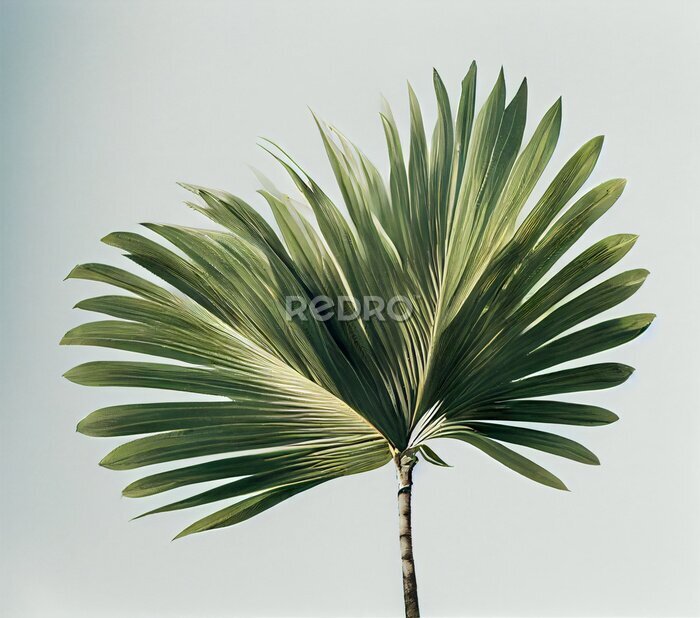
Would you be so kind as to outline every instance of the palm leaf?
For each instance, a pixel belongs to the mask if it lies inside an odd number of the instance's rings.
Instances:
[[[138,436],[107,454],[100,464],[111,469],[131,469],[169,462],[175,466],[132,482],[123,492],[128,497],[144,497],[216,480],[223,484],[147,511],[151,514],[225,501],[223,508],[189,526],[179,536],[239,523],[295,495],[330,480],[378,468],[394,458],[419,454],[431,464],[447,465],[427,442],[446,437],[470,444],[507,467],[535,481],[559,489],[567,489],[557,477],[504,443],[541,451],[588,464],[599,463],[594,454],[571,439],[516,424],[521,422],[594,426],[615,422],[616,414],[599,407],[540,398],[616,386],[627,380],[633,368],[608,361],[563,369],[556,367],[621,345],[640,335],[654,319],[652,313],[617,317],[571,330],[624,301],[640,287],[648,272],[633,269],[596,282],[631,250],[637,237],[627,234],[606,237],[562,265],[562,258],[620,197],[626,182],[614,178],[577,197],[595,166],[604,140],[592,138],[572,156],[530,208],[526,207],[554,152],[561,126],[561,100],[555,101],[526,140],[527,81],[509,102],[502,70],[480,110],[476,106],[476,64],[472,65],[463,81],[455,118],[443,80],[434,73],[438,120],[429,140],[418,99],[409,86],[410,135],[406,146],[387,103],[381,115],[390,165],[386,182],[372,162],[338,130],[314,118],[349,217],[285,151],[266,140],[265,147],[287,172],[299,196],[292,197],[265,181],[261,194],[272,210],[279,234],[251,205],[227,192],[183,184],[200,201],[189,205],[219,226],[216,230],[145,224],[153,238],[129,232],[112,233],[103,240],[151,274],[150,280],[112,266],[91,263],[77,266],[67,277],[105,283],[124,292],[82,300],[76,307],[110,317],[70,329],[61,343],[105,347],[166,359],[171,362],[93,361],[70,370],[65,377],[82,385],[156,388],[205,395],[202,401],[121,404],[94,411],[78,424],[78,431],[91,436]],[[403,297],[411,300],[411,314],[407,320],[340,319],[336,313],[319,320],[285,314],[285,300],[291,297],[310,302],[319,297],[355,299]]]

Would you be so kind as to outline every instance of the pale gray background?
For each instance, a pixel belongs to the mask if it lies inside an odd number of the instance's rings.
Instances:
[[[85,318],[69,308],[80,298],[105,292],[101,285],[61,280],[76,262],[100,260],[127,265],[117,252],[98,243],[103,234],[148,220],[193,224],[202,222],[179,203],[188,196],[175,183],[176,179],[226,188],[262,205],[248,163],[283,178],[255,144],[258,136],[273,136],[329,186],[330,175],[306,105],[337,124],[386,170],[378,93],[388,96],[403,127],[406,123],[405,80],[410,78],[432,119],[431,68],[438,67],[453,95],[472,58],[479,62],[481,101],[504,63],[511,95],[523,74],[529,76],[531,121],[563,93],[565,122],[553,169],[590,136],[607,134],[605,151],[589,185],[617,175],[631,179],[622,201],[584,240],[622,231],[642,234],[624,267],[650,267],[653,276],[625,310],[658,312],[659,318],[641,340],[604,357],[634,364],[639,370],[624,387],[580,398],[616,409],[623,419],[609,428],[564,430],[596,450],[604,464],[598,469],[540,455],[571,487],[572,493],[556,492],[523,479],[463,444],[445,445],[440,453],[457,467],[447,470],[423,466],[416,472],[415,535],[422,608],[427,616],[697,616],[700,609],[699,422],[697,387],[697,252],[698,104],[698,4],[663,2],[435,2],[121,3],[116,2],[2,3],[2,350],[3,369],[0,614],[9,618],[64,617],[384,616],[402,614],[392,468],[340,480],[296,498],[239,527],[170,543],[170,537],[195,517],[191,511],[128,523],[150,503],[119,498],[120,489],[139,474],[109,472],[96,465],[113,443],[76,435],[75,421],[100,405],[137,400],[139,393],[77,387],[59,377],[70,367],[89,358],[115,356],[99,350],[58,348],[61,333]]]

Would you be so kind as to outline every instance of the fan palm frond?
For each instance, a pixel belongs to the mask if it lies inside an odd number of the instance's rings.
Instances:
[[[220,226],[217,230],[145,224],[161,241],[126,232],[111,233],[104,240],[164,283],[158,284],[109,265],[78,265],[68,277],[103,282],[128,293],[86,299],[76,306],[112,318],[81,325],[64,335],[63,344],[100,346],[160,357],[177,363],[101,361],[82,364],[65,374],[73,382],[93,386],[145,387],[215,396],[205,401],[118,405],[93,412],[78,425],[78,431],[91,436],[141,436],[114,449],[100,463],[111,469],[128,469],[213,455],[220,457],[147,476],[126,487],[123,494],[137,498],[218,479],[225,484],[149,511],[155,513],[244,497],[189,526],[181,535],[232,525],[328,480],[377,468],[394,459],[421,457],[438,465],[446,465],[427,443],[440,437],[464,441],[532,480],[564,490],[564,482],[506,444],[527,447],[587,464],[599,463],[594,454],[573,440],[516,424],[523,422],[590,426],[611,423],[618,417],[600,407],[540,398],[617,386],[629,377],[633,368],[610,361],[557,370],[557,366],[630,342],[650,325],[652,314],[630,315],[576,328],[631,296],[643,283],[648,271],[634,268],[590,286],[630,251],[637,237],[626,233],[603,238],[560,267],[560,260],[621,195],[626,181],[610,179],[575,198],[591,175],[604,140],[595,137],[574,153],[531,207],[526,207],[555,150],[561,126],[561,100],[554,102],[526,141],[527,82],[507,101],[503,71],[477,114],[475,64],[464,77],[455,116],[439,74],[433,74],[438,113],[430,144],[417,98],[409,87],[410,141],[404,145],[388,105],[381,114],[391,168],[388,183],[362,152],[335,129],[315,118],[348,217],[295,161],[270,141],[263,145],[287,172],[300,195],[294,199],[266,182],[261,194],[272,211],[278,232],[248,203],[226,192],[184,184],[200,201],[189,205]],[[409,319],[356,319],[289,317],[284,301],[330,299],[401,298],[411,302]]]

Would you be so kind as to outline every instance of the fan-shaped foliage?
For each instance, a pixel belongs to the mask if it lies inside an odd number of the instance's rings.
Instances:
[[[566,488],[557,477],[504,444],[524,446],[588,464],[599,463],[593,453],[571,439],[517,425],[521,422],[593,426],[614,422],[616,415],[598,407],[538,398],[616,386],[628,378],[633,368],[608,362],[557,370],[556,366],[623,344],[645,331],[653,315],[632,315],[579,326],[631,296],[645,280],[646,270],[630,270],[586,286],[616,264],[632,247],[636,237],[627,233],[603,238],[556,271],[560,259],[621,196],[625,182],[610,179],[575,198],[592,172],[604,140],[599,136],[586,143],[571,157],[532,206],[525,208],[556,147],[561,124],[561,100],[554,103],[525,142],[527,87],[525,80],[509,103],[502,72],[481,109],[475,114],[476,68],[473,64],[463,82],[455,118],[441,77],[434,73],[438,118],[429,146],[419,103],[410,88],[410,139],[405,149],[388,106],[381,115],[391,167],[388,182],[353,144],[322,122],[316,121],[349,217],[345,216],[308,174],[272,143],[266,146],[290,176],[301,196],[298,201],[270,186],[260,191],[272,210],[279,234],[247,202],[227,193],[184,184],[201,202],[190,205],[221,227],[213,230],[146,224],[164,243],[133,233],[117,232],[103,240],[164,282],[159,284],[102,263],[78,265],[68,277],[105,282],[128,293],[86,299],[76,306],[113,318],[81,325],[67,333],[61,343],[117,348],[178,362],[97,361],[80,365],[65,374],[73,382],[93,386],[146,387],[216,396],[204,401],[118,405],[93,412],[78,425],[78,431],[91,436],[141,436],[114,449],[100,463],[111,469],[126,469],[217,455],[145,477],[127,486],[123,494],[137,498],[214,480],[224,484],[149,512],[156,513],[226,500],[233,501],[185,530],[180,535],[236,524],[292,496],[334,478],[378,468],[398,453],[419,453],[431,463],[444,464],[427,443],[436,438],[452,438],[469,443],[528,478],[556,488]],[[337,297],[411,298],[413,312],[407,320],[287,319],[285,298]]]

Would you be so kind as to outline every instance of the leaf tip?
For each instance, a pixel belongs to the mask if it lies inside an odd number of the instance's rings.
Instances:
[[[620,420],[620,417],[616,414],[610,411],[606,411],[609,413],[606,416],[604,425],[605,424],[611,424]]]
[[[625,381],[636,371],[635,367],[630,366],[625,364],[619,364],[619,371],[622,377],[622,380]]]
[[[477,70],[477,65],[475,60],[473,60],[470,65],[468,70],[462,81],[462,86],[463,90],[468,84],[475,82]]]
[[[325,124],[311,107],[307,105],[307,110],[308,110],[317,126],[322,131],[325,125]]]
[[[190,529],[193,527],[189,527],[184,529],[171,539],[171,542],[175,541],[190,535],[196,532],[197,531]]]
[[[101,459],[98,465],[107,469],[116,470],[127,469],[119,465],[118,461],[115,460],[113,456],[113,451]]]
[[[64,277],[63,281],[65,281],[72,278],[75,278],[75,274],[78,270],[80,267],[80,265],[76,265],[76,266],[72,268],[68,274]]]
[[[505,67],[501,66],[494,88],[493,92],[496,92],[500,93],[505,91],[505,77],[504,68]],[[500,97],[504,95],[499,94]]]
[[[626,186],[628,182],[626,178],[616,178],[609,181],[609,185],[611,189],[611,191],[615,191],[617,193],[622,193]]]
[[[118,246],[118,233],[112,232],[99,239],[103,243],[112,246]]]
[[[597,455],[591,451],[585,448],[584,455],[580,462],[590,465],[599,466],[601,462]]]
[[[188,191],[189,191],[194,194],[199,195],[200,193],[200,189],[198,186],[183,182],[177,181],[176,184]]]

